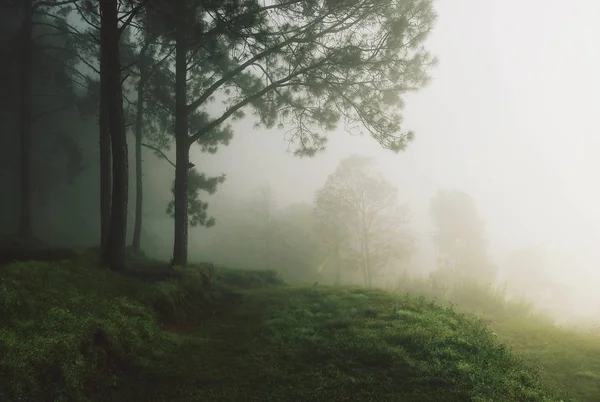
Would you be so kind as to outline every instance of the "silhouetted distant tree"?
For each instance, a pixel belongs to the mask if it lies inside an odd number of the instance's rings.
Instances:
[[[335,269],[335,282],[339,285],[342,266],[359,270],[363,274],[365,286],[370,287],[374,276],[391,261],[407,257],[413,250],[413,240],[404,227],[406,220],[406,208],[399,204],[397,197],[397,189],[384,179],[378,172],[374,171],[374,160],[364,157],[354,156],[342,160],[334,173],[329,176],[325,185],[317,194],[315,201],[315,212],[322,240],[328,245]]]
[[[490,281],[494,274],[494,269],[488,257],[484,223],[479,217],[475,203],[472,197],[463,191],[457,190],[443,190],[438,192],[431,202],[431,216],[435,227],[434,242],[438,250],[438,269],[449,276],[447,280],[455,280],[461,278],[467,278],[479,281]]]

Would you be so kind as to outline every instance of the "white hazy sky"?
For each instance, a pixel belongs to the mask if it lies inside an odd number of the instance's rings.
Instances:
[[[496,256],[530,244],[539,244],[551,253],[554,269],[566,272],[579,283],[590,284],[600,278],[600,210],[600,162],[596,156],[600,148],[596,115],[600,116],[600,23],[600,0],[437,0],[436,5],[439,15],[438,24],[426,47],[441,61],[432,73],[433,80],[428,87],[406,98],[405,129],[416,130],[417,138],[404,153],[396,154],[380,149],[375,141],[366,137],[354,137],[342,132],[332,134],[327,152],[311,159],[299,159],[285,152],[287,145],[280,131],[259,132],[249,125],[237,124],[233,144],[214,156],[196,154],[194,160],[211,172],[227,172],[228,178],[222,193],[250,194],[259,185],[268,183],[276,190],[280,202],[311,201],[315,190],[320,187],[342,157],[355,153],[376,156],[386,177],[397,185],[411,209],[415,229],[426,238],[431,229],[428,216],[429,200],[439,188],[460,188],[473,196],[485,221],[492,251]]]

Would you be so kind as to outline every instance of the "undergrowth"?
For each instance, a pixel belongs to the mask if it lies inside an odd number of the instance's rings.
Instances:
[[[510,346],[514,353],[519,356],[530,366],[539,368],[541,378],[547,386],[561,393],[571,395],[575,400],[583,402],[595,402],[600,400],[600,336],[585,327],[581,328],[556,325],[552,317],[535,309],[534,304],[524,299],[508,299],[503,289],[467,281],[458,281],[452,286],[436,281],[434,276],[430,278],[413,278],[406,276],[399,281],[395,290],[437,301],[439,304],[452,305],[457,310],[482,320],[497,337],[498,341]]]
[[[71,263],[20,262],[1,268],[0,285],[0,368],[0,400],[82,400],[115,384],[121,374],[136,365],[144,365],[144,358],[160,341],[160,329],[153,315],[142,303],[126,296],[135,286],[107,272],[80,267]]]
[[[153,272],[168,272],[171,279],[155,281],[153,275],[129,277],[128,273],[118,274],[94,267],[89,253],[83,253],[81,258],[60,262],[19,262],[0,268],[0,379],[0,401],[29,400],[77,401],[100,395],[116,388],[120,379],[130,370],[142,370],[147,367],[150,356],[159,354],[172,337],[161,330],[162,324],[200,317],[200,312],[213,312],[236,294],[224,284],[214,288],[202,267],[168,270],[163,267]]]

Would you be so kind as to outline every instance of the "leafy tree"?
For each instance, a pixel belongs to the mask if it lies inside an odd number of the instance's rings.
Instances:
[[[342,265],[359,269],[364,276],[365,286],[370,287],[374,276],[391,261],[403,258],[411,253],[413,244],[412,239],[403,227],[406,222],[406,209],[398,203],[397,190],[378,173],[374,169],[374,159],[358,156],[343,159],[334,173],[328,177],[324,187],[318,193],[315,200],[315,211],[322,229],[321,233],[324,240],[330,244],[330,250],[336,261],[336,283],[340,283],[340,273]]]
[[[124,21],[119,28],[119,45],[121,69],[124,75],[122,90],[124,100],[128,106],[123,109],[127,125],[133,125],[135,137],[135,188],[136,192],[134,229],[132,247],[139,252],[141,245],[143,189],[141,149],[143,145],[161,151],[168,146],[167,131],[171,129],[170,121],[171,116],[156,106],[157,102],[149,93],[148,89],[152,75],[157,74],[164,60],[157,60],[157,47],[156,38],[148,34],[140,27],[131,27],[132,20],[140,11],[141,3],[129,2],[124,3],[119,11],[119,20]],[[80,104],[83,113],[96,115],[99,121],[100,147],[100,194],[101,248],[105,248],[110,220],[112,186],[111,161],[111,145],[105,106],[100,93],[102,77],[102,65],[100,47],[100,10],[92,2],[76,5],[77,16],[83,20],[86,28],[83,32],[76,32],[72,34],[79,53],[85,57],[84,64],[91,74],[86,77],[88,84],[88,91],[85,101]],[[141,139],[145,136],[149,144],[143,144]],[[129,98],[135,96],[134,102]]]
[[[188,214],[191,218],[189,224],[194,227],[199,226],[211,227],[215,225],[216,221],[214,217],[208,216],[208,203],[200,199],[200,191],[205,191],[211,194],[215,193],[219,184],[225,182],[225,175],[214,177],[208,177],[194,169],[190,169],[189,173],[188,198],[190,202],[188,206]],[[168,204],[167,212],[172,218],[174,215],[174,207],[175,201],[173,200]],[[171,189],[174,193],[174,184]]]
[[[334,285],[341,285],[343,266],[348,263],[342,257],[351,237],[347,225],[347,215],[352,213],[341,207],[338,196],[337,191],[326,191],[323,189],[317,193],[314,212],[317,231],[327,251],[327,257],[323,263],[333,267],[334,275]]]
[[[150,8],[144,10],[142,7],[154,2],[125,2],[119,18],[125,21],[121,26],[120,44],[124,100],[128,106],[125,110],[127,124],[132,126],[135,138],[135,214],[133,231],[132,248],[137,250],[141,248],[142,219],[143,215],[143,182],[141,152],[142,146],[150,149],[159,157],[165,159],[174,166],[167,154],[173,141],[174,119],[175,108],[174,97],[175,78],[172,71],[173,63],[174,45],[160,37],[160,30],[153,29],[153,16]],[[200,192],[205,191],[209,193],[216,191],[216,185],[223,182],[224,175],[208,178],[202,174],[194,172],[196,179],[191,179],[188,194],[195,196],[188,204],[188,214],[196,217],[194,225],[211,225],[215,220],[205,216],[207,204],[200,199]],[[88,26],[84,35],[79,35],[79,50],[91,60],[98,60],[98,45],[88,39],[98,36],[100,14],[97,8],[92,5],[88,7],[77,7],[78,12]],[[215,130],[215,135],[207,136],[200,141],[203,152],[215,152],[219,144],[227,144],[232,134],[230,130]],[[99,86],[92,82],[85,107],[87,111],[97,112],[100,100],[99,93]],[[110,202],[104,202],[111,190],[102,190],[110,180],[110,171],[103,175],[106,170],[101,167],[101,210],[110,210]],[[101,166],[106,166],[110,161],[110,155],[106,156],[106,149],[110,150],[110,140],[103,142],[102,111],[100,115],[101,131]],[[204,120],[200,113],[192,113],[189,118],[189,124],[191,129]],[[87,67],[97,75],[101,75],[98,67],[88,62]],[[172,202],[166,212],[172,215]],[[193,77],[190,77],[188,85],[194,85]],[[202,68],[202,64],[189,69]]]
[[[106,3],[95,4],[89,1],[74,4],[79,16],[88,26],[84,34],[77,35],[77,42],[80,52],[100,62],[96,66],[94,62],[84,61],[85,65],[101,79],[99,85],[94,85],[94,78],[87,78],[91,91],[88,95],[88,108],[98,104],[100,136],[101,244],[105,251],[103,259],[107,262],[112,257],[114,261],[109,265],[122,266],[124,261],[117,263],[111,255],[122,254],[124,259],[124,246],[120,243],[126,240],[128,184],[128,171],[126,131],[126,120],[135,122],[136,145],[136,182],[137,186],[136,203],[137,208],[133,240],[133,247],[139,250],[141,241],[142,194],[141,175],[141,135],[144,121],[145,89],[149,77],[157,65],[151,56],[156,52],[152,47],[154,37],[142,36],[142,44],[140,52],[136,52],[138,43],[132,39],[131,24],[134,18],[140,14],[146,2],[130,0],[116,4],[116,26],[110,33],[111,47],[106,51],[107,32],[105,11]],[[125,82],[133,73],[137,73],[135,120],[130,115],[133,108],[123,108],[123,98],[128,104],[132,103],[128,96],[133,84]],[[114,80],[113,74],[118,73],[119,104],[115,107],[106,96],[116,89],[107,88],[108,79]],[[115,132],[114,122],[111,117],[111,113],[116,115],[120,128]],[[117,242],[123,251],[107,250],[116,247]],[[120,79],[125,70],[125,80]],[[95,41],[86,40],[89,35]],[[112,64],[115,72],[109,70]],[[112,173],[109,167],[112,159]],[[115,139],[119,139],[119,143],[114,143]]]
[[[162,109],[161,113],[171,113],[170,121],[174,120],[175,139],[178,131],[195,129],[197,124],[205,125],[206,112],[198,110],[185,111],[188,87],[193,91],[201,87],[204,83],[200,74],[195,74],[196,71],[202,71],[208,69],[202,58],[197,56],[198,46],[188,46],[194,33],[190,31],[190,14],[193,10],[188,7],[189,1],[173,2],[160,0],[138,2],[138,14],[132,18],[131,24],[140,36],[158,39],[155,54],[167,66],[162,69],[162,74],[151,74],[147,81],[148,86],[145,90],[154,101],[154,105]],[[186,190],[176,199],[181,200],[192,194],[199,196],[199,190],[214,191],[210,186],[215,180],[218,184],[224,180],[222,176],[216,177],[209,181],[195,180],[195,184],[205,184],[209,187],[188,190],[187,173],[194,166],[189,161],[189,154],[187,160],[181,163],[182,168],[176,171],[176,182],[182,178],[181,169],[185,170],[186,180]],[[227,127],[214,131],[199,142],[204,152],[215,152],[219,144],[227,144],[232,135],[231,130]],[[185,215],[194,214],[201,215],[206,212],[203,208],[206,204],[197,198],[186,203]],[[165,152],[168,148],[170,142],[164,134],[159,137],[161,145],[145,143],[141,144],[153,150],[162,157],[166,157]],[[137,242],[136,235],[141,227],[141,219],[136,219],[134,231],[134,246]],[[176,231],[176,239],[184,235],[187,240],[187,225],[184,232]],[[178,56],[174,61],[169,59],[175,49],[179,49]],[[141,191],[137,191],[136,203],[141,205]],[[136,154],[140,155],[140,141],[136,140]],[[179,211],[179,201],[169,208]],[[178,151],[176,145],[176,154],[181,154],[181,146]],[[169,68],[174,68],[175,76],[170,72]],[[176,217],[176,227],[181,219]],[[175,108],[179,104],[179,112],[179,116]],[[137,184],[142,181],[138,174]],[[142,162],[137,162],[138,168]],[[193,208],[200,208],[197,212]],[[176,244],[182,243],[176,240]],[[169,131],[174,129],[170,126]]]
[[[493,277],[495,271],[488,258],[484,224],[479,217],[475,203],[471,196],[463,191],[457,190],[440,190],[431,201],[431,216],[435,227],[434,242],[438,250],[438,268],[441,273],[445,273],[448,280],[455,280],[463,277],[481,281],[490,281]]]
[[[292,126],[288,134],[289,141],[297,145],[296,155],[312,155],[325,148],[326,136],[321,132],[334,130],[343,119],[350,130],[369,133],[385,148],[400,152],[413,136],[412,132],[400,133],[401,123],[402,94],[421,88],[428,80],[426,69],[435,62],[421,45],[434,25],[435,15],[431,0],[360,0],[351,2],[329,1],[289,1],[264,4],[256,0],[199,2],[189,0],[177,2],[153,2],[151,7],[162,8],[163,28],[176,41],[176,130],[175,229],[174,262],[181,265],[187,263],[187,180],[190,146],[233,118],[239,118],[247,107],[252,108],[263,127]],[[189,130],[188,115],[199,109],[205,118],[200,128]],[[216,98],[221,99],[224,107],[216,113],[207,113],[208,105]],[[190,63],[203,63],[203,68],[192,73],[188,68]],[[196,76],[196,86],[187,88],[187,76]]]

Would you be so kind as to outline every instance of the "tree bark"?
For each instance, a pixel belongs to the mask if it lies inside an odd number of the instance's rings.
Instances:
[[[176,104],[175,129],[176,151],[176,166],[174,190],[174,232],[173,265],[186,265],[188,257],[188,181],[189,159],[188,121],[187,100],[187,57],[186,0],[179,0],[178,5],[178,11],[179,23],[176,29],[176,77],[175,90]]]
[[[110,224],[112,183],[111,162],[111,146],[110,131],[108,125],[107,103],[105,100],[105,88],[101,90],[99,113],[99,139],[100,161],[100,213],[101,235],[101,251],[106,249],[108,241],[108,236]],[[105,84],[106,79],[102,78],[106,70],[104,56],[101,55],[100,79],[102,89]],[[101,39],[101,48],[102,46],[102,37]]]
[[[119,270],[125,268],[128,190],[128,154],[122,98],[121,75],[121,69],[119,57],[119,39],[117,5],[117,0],[100,0],[101,12],[101,34],[103,38],[103,47],[100,51],[104,53],[106,69],[104,73],[105,84],[102,89],[104,98],[107,104],[108,122],[111,137],[112,153],[112,201],[107,244],[103,257],[104,263],[113,269]]]
[[[20,190],[20,204],[19,227],[18,231],[20,236],[27,238],[33,237],[32,217],[31,170],[32,132],[32,96],[31,92],[32,52],[33,6],[32,0],[22,0],[23,21],[21,27],[20,38],[21,42],[20,65],[20,75],[19,79],[20,91]]]
[[[136,176],[136,183],[135,218],[132,245],[133,250],[137,252],[141,252],[141,236],[143,217],[143,188],[142,143],[143,116],[144,100],[144,91],[146,71],[144,60],[145,55],[141,55],[140,64],[140,78],[138,83],[137,94],[136,116],[135,127],[135,154]]]

